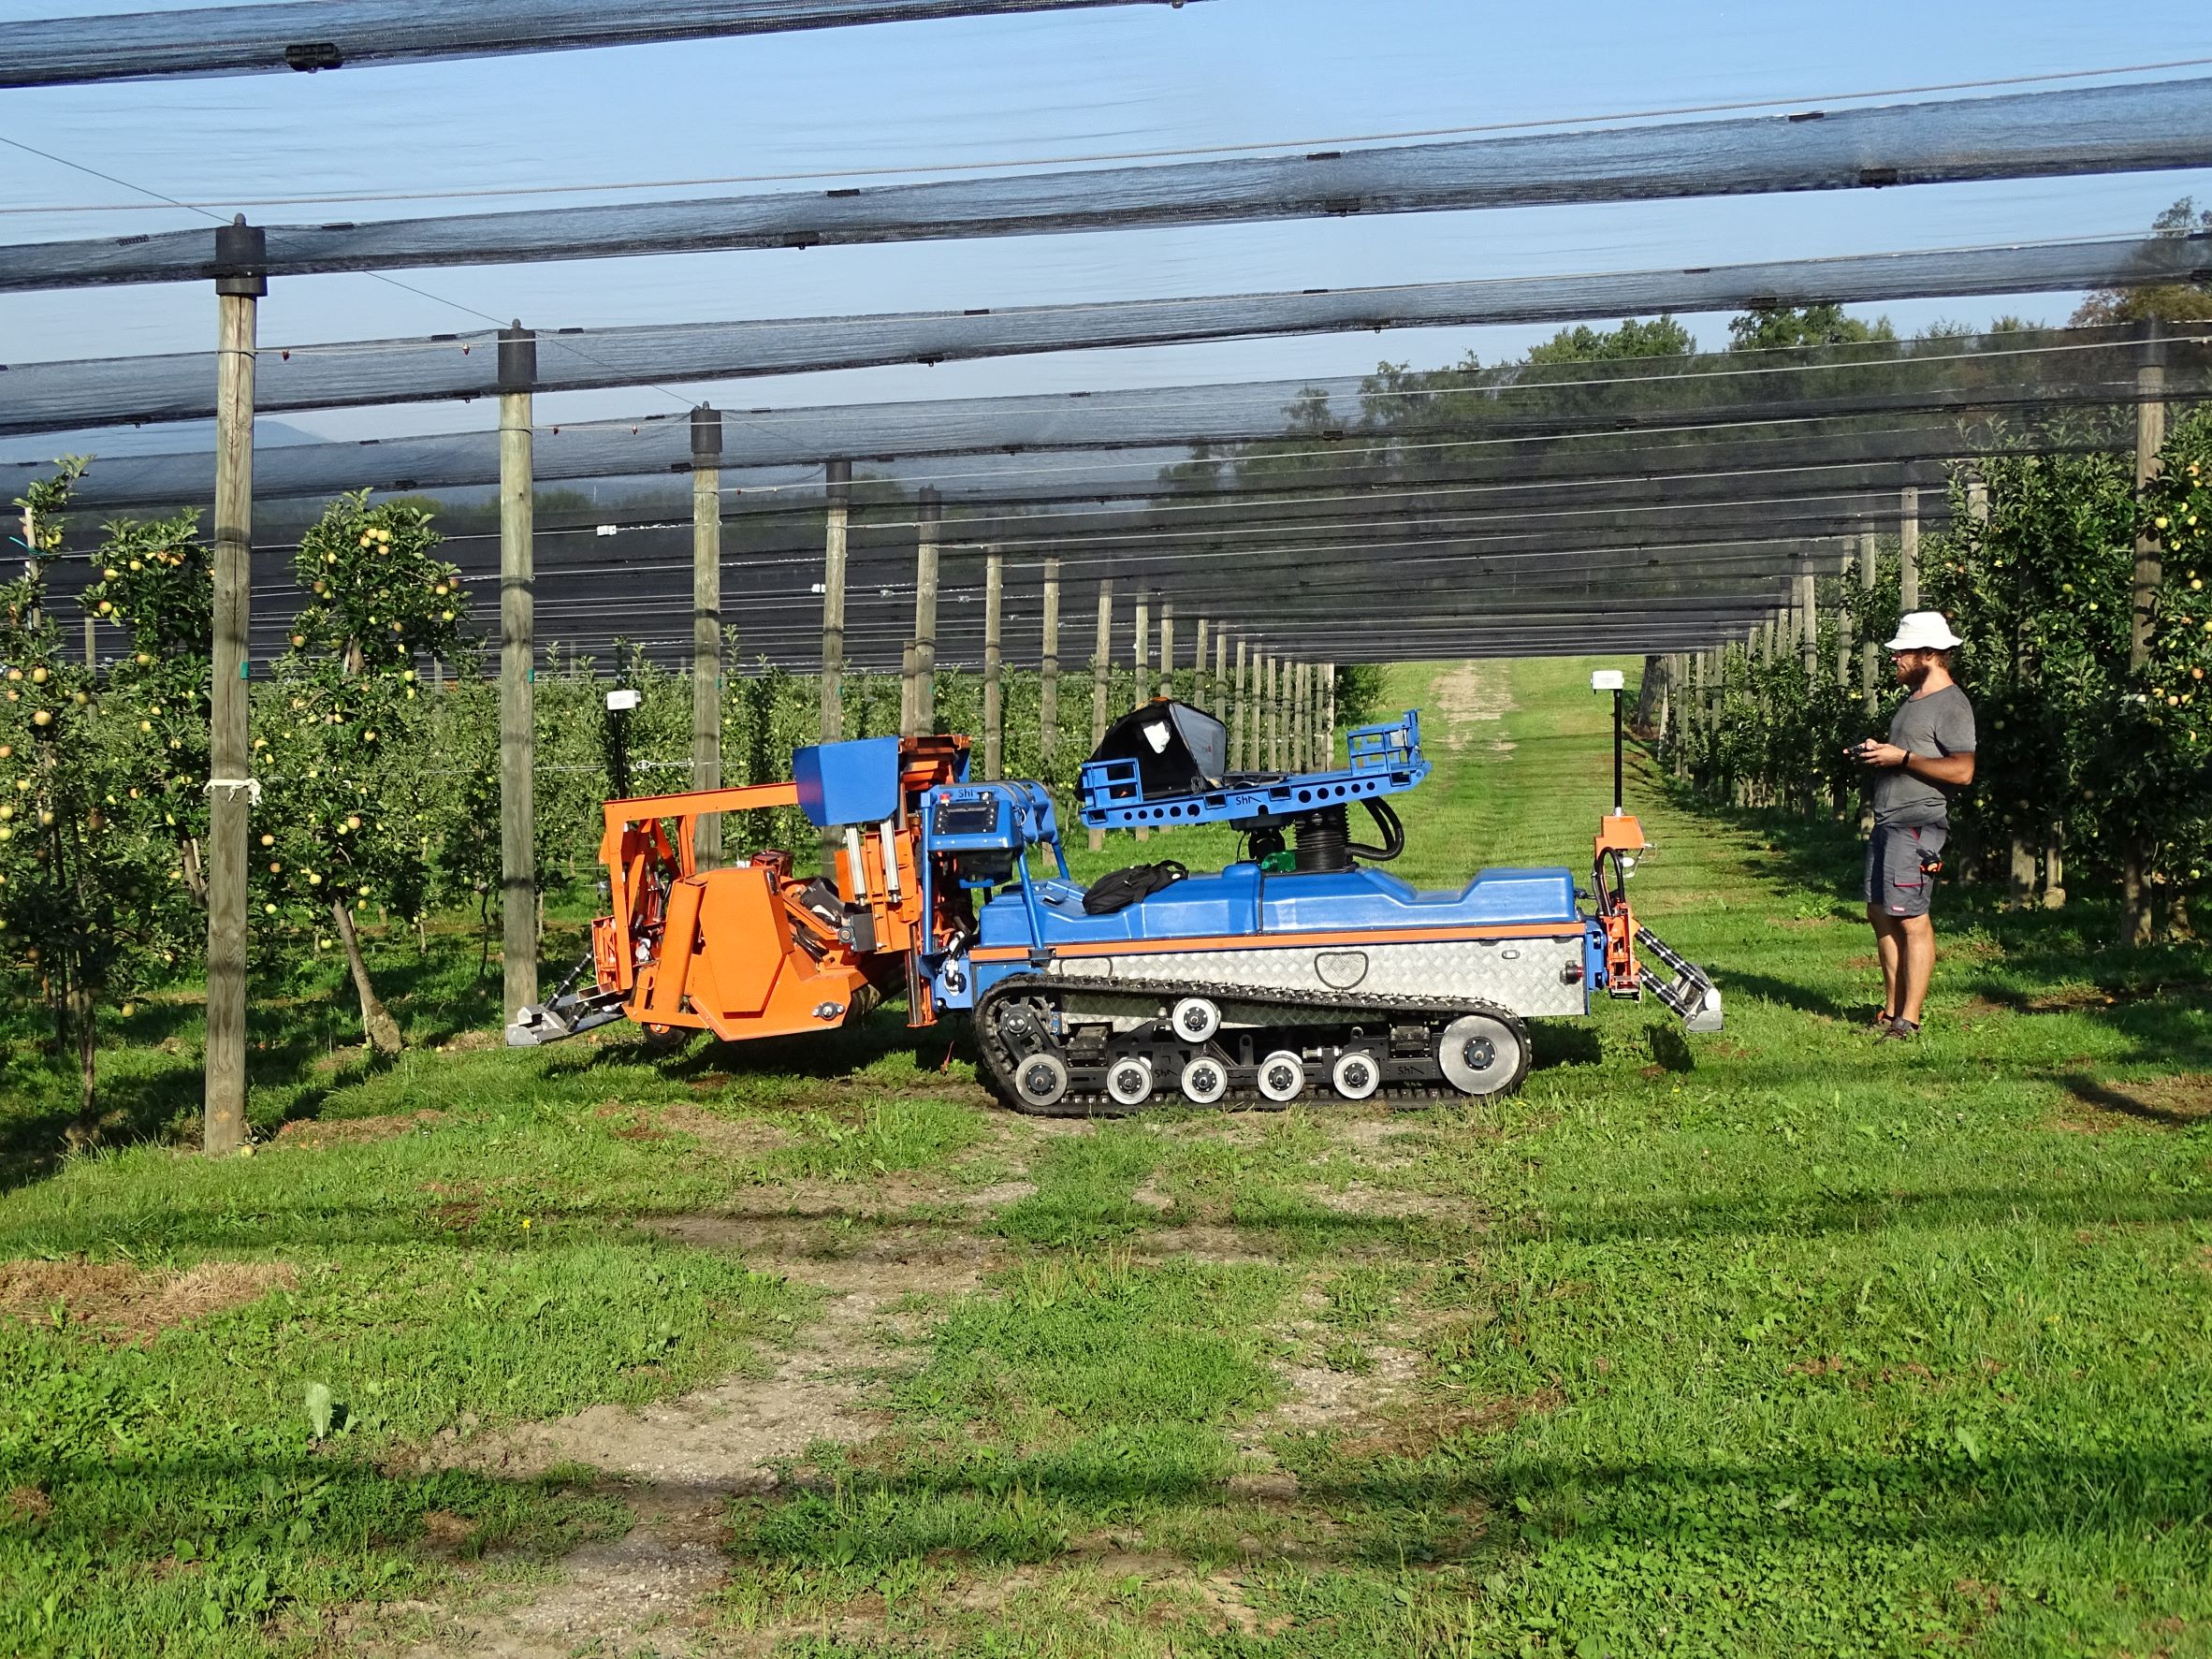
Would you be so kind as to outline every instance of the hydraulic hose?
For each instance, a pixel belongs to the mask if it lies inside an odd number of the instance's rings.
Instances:
[[[1362,803],[1383,835],[1381,847],[1348,841],[1345,850],[1354,855],[1374,862],[1389,862],[1398,857],[1405,848],[1403,825],[1396,813],[1384,799],[1370,797]]]

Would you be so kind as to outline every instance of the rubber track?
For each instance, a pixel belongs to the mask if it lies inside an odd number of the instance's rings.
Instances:
[[[1025,1102],[1011,1082],[1011,1055],[1004,1050],[996,1032],[995,1008],[1001,998],[1039,992],[1058,995],[1085,992],[1174,999],[1196,995],[1215,1001],[1343,1011],[1346,1016],[1404,1012],[1427,1022],[1436,1016],[1481,1013],[1504,1022],[1518,1035],[1527,1055],[1528,1030],[1519,1016],[1496,1005],[1457,998],[1387,997],[1274,990],[1190,982],[1073,981],[1035,974],[1011,977],[992,988],[976,1010],[975,1029],[987,1088],[1007,1107],[1027,1115],[1079,1118],[1125,1116],[1174,1106],[1198,1110],[1176,1090],[1163,1091],[1143,1104],[1128,1108],[1104,1094],[1070,1091],[1049,1108]],[[1280,1112],[1296,1105],[1361,1106],[1379,1102],[1396,1110],[1414,1110],[1438,1103],[1496,1099],[1518,1091],[1519,1085],[1485,1096],[1465,1095],[1440,1078],[1430,1084],[1385,1084],[1363,1101],[1347,1100],[1325,1086],[1279,1103],[1252,1089],[1232,1088],[1209,1109]]]

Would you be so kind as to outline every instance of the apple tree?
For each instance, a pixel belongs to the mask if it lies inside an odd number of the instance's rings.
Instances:
[[[176,879],[202,907],[206,901],[204,849],[207,831],[212,626],[211,553],[200,537],[197,512],[188,511],[162,520],[118,520],[106,526],[95,579],[79,596],[86,614],[126,631],[128,648],[109,668],[106,694],[118,715],[130,717],[158,760],[155,768],[141,782],[155,803],[155,816],[174,849]]]
[[[56,1053],[76,1053],[81,1122],[95,1120],[97,1011],[174,960],[196,928],[197,910],[172,881],[173,844],[162,821],[163,755],[156,737],[131,716],[130,700],[104,693],[91,668],[65,656],[47,599],[51,568],[62,553],[63,511],[84,463],[71,458],[19,498],[26,559],[19,575],[0,584],[0,970],[26,976],[51,1018]]]
[[[418,662],[458,650],[466,604],[458,570],[436,555],[442,541],[424,507],[400,501],[370,505],[366,491],[340,497],[303,536],[295,563],[297,580],[306,598],[262,708],[255,759],[265,787],[250,863],[264,924],[313,927],[328,922],[344,954],[359,999],[366,1039],[378,1052],[398,1052],[400,1028],[374,992],[356,921],[371,903],[400,916],[419,916],[429,897],[441,757]]]

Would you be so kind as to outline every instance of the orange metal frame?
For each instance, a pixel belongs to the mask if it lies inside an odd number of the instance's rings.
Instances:
[[[696,856],[698,824],[706,816],[798,806],[797,785],[781,782],[607,802],[600,853],[614,896],[611,913],[593,924],[593,953],[599,988],[623,993],[627,1016],[652,1028],[704,1027],[729,1041],[828,1028],[865,1012],[904,975],[915,1001],[910,1018],[916,1025],[934,1022],[925,989],[909,970],[917,947],[943,919],[924,916],[919,796],[958,778],[968,739],[950,735],[905,739],[900,753],[900,809],[887,838],[879,824],[859,826],[860,870],[852,870],[849,843],[834,854],[841,922],[826,921],[808,902],[814,882],[793,873],[793,855],[777,850],[701,870]]]
[[[1637,819],[1617,812],[1601,819],[1600,829],[1594,840],[1594,877],[1600,895],[1600,918],[1605,933],[1607,984],[1614,995],[1623,995],[1623,987],[1638,987],[1641,968],[1634,951],[1637,926],[1626,895],[1624,879],[1608,901],[1604,868],[1608,851],[1633,858],[1642,853],[1648,845]]]

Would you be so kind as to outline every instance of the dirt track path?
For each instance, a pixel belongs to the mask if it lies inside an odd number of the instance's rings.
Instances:
[[[432,1449],[423,1461],[429,1466],[463,1467],[524,1479],[560,1465],[586,1464],[612,1477],[637,1520],[626,1535],[587,1545],[555,1564],[559,1579],[504,1606],[430,1610],[435,1635],[397,1650],[418,1655],[470,1655],[473,1659],[570,1659],[576,1655],[680,1655],[697,1652],[712,1621],[708,1599],[728,1575],[720,1539],[723,1510],[731,1496],[771,1490],[779,1483],[778,1466],[799,1462],[817,1442],[857,1443],[874,1432],[874,1423],[856,1405],[866,1374],[884,1362],[877,1324],[908,1290],[948,1288],[943,1268],[902,1273],[895,1263],[759,1263],[826,1292],[821,1318],[766,1377],[737,1377],[640,1411],[603,1404],[566,1419]]]
[[[1443,726],[1439,735],[1448,750],[1463,750],[1477,737],[1478,723],[1499,721],[1515,707],[1508,690],[1506,664],[1499,662],[1468,661],[1439,674],[1431,684],[1428,704],[1430,716]]]

